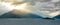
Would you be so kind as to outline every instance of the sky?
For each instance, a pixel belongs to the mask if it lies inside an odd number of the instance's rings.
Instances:
[[[0,6],[0,15],[4,14],[3,14],[11,11],[15,9],[19,10],[20,9],[20,12],[21,10],[25,10],[25,12],[28,12],[28,13],[33,13],[33,14],[36,14],[42,16],[42,17],[51,17],[51,18],[55,16],[60,14],[60,10],[59,11],[51,12],[50,11],[45,11],[43,9],[46,9],[45,6],[49,6],[49,7],[53,6],[52,7],[56,7],[54,5],[52,6],[52,4],[47,4],[47,2],[46,3],[44,1],[42,1],[43,3],[40,3],[39,0],[37,1],[36,0],[26,0],[19,3],[22,3],[22,4],[17,4],[17,3],[15,3],[16,4],[16,8],[15,5],[13,6],[10,3],[5,3],[4,1],[3,3],[0,2],[0,4],[1,6]],[[52,3],[57,1],[54,0],[51,1]],[[41,9],[42,11],[40,11]],[[42,4],[44,4],[42,5]],[[29,8],[27,9],[27,8]],[[23,2],[23,3],[22,2]],[[46,4],[47,4],[47,5]],[[22,8],[22,9],[21,9]],[[48,9],[47,9],[48,10]]]

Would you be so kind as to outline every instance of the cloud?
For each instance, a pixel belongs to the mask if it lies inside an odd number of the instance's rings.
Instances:
[[[11,8],[14,9],[20,10],[19,9],[21,10],[19,11],[24,10],[24,12],[28,13],[26,12],[36,14],[43,17],[43,18],[47,17],[51,18],[49,17],[53,17],[57,15],[55,14],[59,15],[60,13],[59,14],[60,11],[57,12],[59,13],[47,11],[43,11],[43,8],[43,7],[46,3],[44,4],[37,1],[33,0],[34,1],[30,0],[26,0],[21,2],[25,2],[21,4],[18,4],[18,1],[16,4],[18,5],[14,6],[13,4],[13,7],[10,3],[9,6],[7,3],[7,6],[4,4],[2,4],[6,6],[2,6],[1,4],[0,9],[0,15],[1,15],[8,12],[12,11]],[[27,3],[25,6],[24,3]],[[7,7],[8,7],[9,8],[4,8]],[[48,9],[47,10],[49,9],[45,8],[44,9]],[[21,3],[20,1],[19,3]],[[43,6],[41,5],[43,4]],[[48,5],[49,5],[49,4],[48,3]],[[41,8],[41,6],[42,6],[42,7]],[[21,9],[22,8],[24,9]],[[42,11],[41,12],[41,10],[42,10]],[[18,14],[19,14],[19,13],[18,12]],[[51,16],[51,14],[52,14],[52,15]]]

